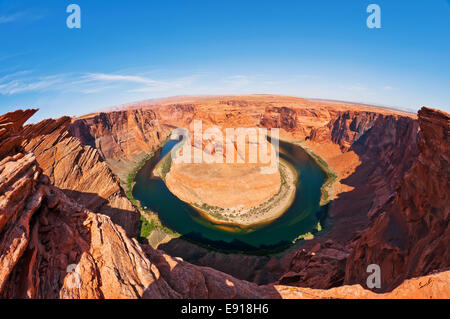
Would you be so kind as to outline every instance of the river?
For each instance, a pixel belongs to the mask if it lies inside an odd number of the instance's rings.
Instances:
[[[133,191],[133,197],[141,202],[142,207],[147,207],[157,213],[162,223],[167,227],[182,235],[186,239],[202,246],[225,251],[237,251],[247,253],[266,253],[270,251],[280,250],[289,247],[298,236],[313,231],[320,220],[325,216],[326,208],[319,205],[321,194],[321,187],[327,178],[327,174],[317,164],[301,147],[284,141],[280,141],[280,156],[291,164],[296,170],[298,175],[296,196],[292,204],[282,216],[269,224],[245,229],[238,228],[226,229],[202,217],[193,207],[179,199],[169,191],[164,182],[160,178],[152,177],[151,173],[154,167],[178,142],[169,140],[158,154],[144,164],[137,174]]]

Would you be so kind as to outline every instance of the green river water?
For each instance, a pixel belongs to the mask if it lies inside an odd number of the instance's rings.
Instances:
[[[148,208],[157,213],[162,223],[167,227],[182,235],[186,239],[207,247],[224,251],[237,251],[247,253],[265,252],[283,249],[289,247],[298,236],[313,231],[321,219],[325,216],[326,208],[319,205],[321,194],[321,187],[327,179],[327,175],[307,153],[300,146],[280,141],[280,156],[287,161],[296,169],[298,176],[296,196],[292,204],[282,216],[269,224],[245,229],[237,227],[230,230],[225,230],[212,222],[202,217],[193,207],[179,199],[170,192],[164,182],[160,178],[152,177],[151,173],[155,165],[176,145],[178,141],[169,140],[158,154],[148,161],[144,165],[137,173],[133,190],[133,197],[141,202],[142,206]]]

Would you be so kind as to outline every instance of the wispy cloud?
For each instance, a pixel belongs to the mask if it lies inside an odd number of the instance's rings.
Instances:
[[[23,77],[23,75],[26,75],[30,72],[26,71],[22,71],[16,73],[12,75],[7,75],[0,78],[0,94],[7,95],[11,95],[28,92],[35,91],[47,91],[60,84],[64,83],[64,79],[61,75],[39,77],[35,78]]]
[[[0,15],[0,25],[3,24],[11,23],[24,20],[26,22],[32,22],[45,18],[46,14],[42,12],[40,12],[24,10],[24,11],[15,12],[13,13]]]
[[[25,12],[18,12],[16,13],[11,14],[7,15],[4,15],[0,16],[0,24],[3,24],[13,22],[24,16],[25,16]]]
[[[118,89],[128,92],[144,92],[167,91],[173,89],[178,89],[187,87],[198,77],[195,75],[167,80],[157,80],[147,77],[139,75],[111,74],[101,73],[65,74],[61,74],[46,76],[33,76],[31,71],[21,71],[0,77],[0,94],[5,95],[11,95],[30,92],[58,91],[63,92],[77,92],[87,94],[92,94],[107,90]]]
[[[27,53],[23,52],[19,52],[19,53],[10,54],[8,55],[4,55],[0,56],[0,61],[4,61],[10,59],[15,58],[19,56],[25,55]]]
[[[158,84],[160,82],[144,77],[141,76],[127,75],[105,74],[103,73],[90,73],[85,76],[85,78],[90,80],[97,81],[120,82],[124,82],[139,83],[143,84],[150,85]]]
[[[163,91],[178,88],[182,88],[187,86],[191,84],[199,75],[195,75],[168,80],[157,80],[142,76],[138,75],[122,75],[112,74],[94,73],[86,75],[86,79],[96,82],[107,82],[112,83],[116,82],[120,83],[137,84],[142,84],[143,86],[135,88],[128,89],[128,92],[148,92]]]

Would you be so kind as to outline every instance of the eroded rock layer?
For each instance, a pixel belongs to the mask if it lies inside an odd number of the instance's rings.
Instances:
[[[97,150],[88,145],[83,145],[80,140],[72,135],[69,129],[71,120],[68,116],[55,120],[49,119],[33,125],[27,125],[22,133],[24,140],[23,145],[25,151],[35,154],[39,166],[43,169],[43,173],[49,177],[51,183],[63,191],[68,196],[81,203],[90,210],[110,216],[115,223],[123,227],[130,237],[136,236],[140,215],[127,198],[117,178],[101,158]]]
[[[450,130],[450,117],[447,113],[423,107],[419,112],[420,135],[419,140],[419,155],[397,189],[394,200],[385,208],[381,209],[375,213],[372,224],[354,243],[354,248],[347,261],[345,283],[361,282],[362,278],[366,276],[363,268],[370,264],[379,264],[382,270],[382,285],[381,290],[390,290],[408,278],[415,277],[450,267],[450,251],[447,246],[450,241],[449,221],[450,217],[450,204],[449,200],[450,190],[450,146],[449,142]]]
[[[75,120],[71,125],[71,130],[75,136],[79,138],[84,145],[88,145],[98,150],[101,156],[108,164],[111,169],[122,181],[126,181],[128,173],[147,155],[160,146],[161,143],[166,140],[170,132],[170,128],[160,124],[154,110],[138,110],[118,111],[114,112],[89,115]]]

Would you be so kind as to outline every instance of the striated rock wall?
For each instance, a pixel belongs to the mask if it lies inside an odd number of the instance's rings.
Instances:
[[[343,153],[351,151],[356,153],[364,164],[371,163],[373,167],[373,172],[369,172],[368,181],[378,179],[375,183],[380,183],[380,179],[385,183],[386,189],[385,196],[390,196],[395,190],[396,186],[411,166],[418,153],[417,145],[418,123],[414,118],[398,115],[389,115],[372,112],[344,111],[346,112],[339,112],[336,118],[331,120],[327,126],[323,128],[311,130],[310,140],[317,143],[331,141],[339,146]]]
[[[286,107],[267,107],[263,116],[261,120],[261,125],[268,128],[282,128],[287,131],[291,131],[295,129],[297,125],[297,115],[296,111],[290,108]]]
[[[378,214],[393,197],[397,186],[412,164],[417,155],[417,139],[418,125],[416,120],[410,117],[372,112],[347,110],[334,113],[329,123],[321,128],[312,128],[308,141],[308,146],[325,159],[338,174],[338,182],[346,187],[333,196],[328,209],[327,232],[315,240],[305,243],[291,255],[289,268],[280,279],[279,283],[323,289],[343,285],[345,280],[347,259],[352,249],[350,242],[370,225],[371,219]],[[347,155],[351,155],[359,161],[357,165],[346,167]],[[339,150],[333,152],[333,144]]]
[[[161,123],[167,123],[170,125],[180,127],[185,127],[187,128],[194,118],[196,112],[196,108],[194,104],[188,103],[186,104],[170,104],[166,106],[161,106],[154,110],[155,113],[158,119]]]
[[[57,120],[49,119],[33,125],[27,125],[22,132],[24,150],[35,155],[39,166],[43,169],[43,173],[49,177],[51,184],[61,189],[64,193],[91,210],[111,217],[114,222],[124,228],[130,237],[135,237],[138,227],[140,215],[127,198],[117,178],[101,158],[97,150],[87,145],[82,145],[79,139],[72,135],[69,128],[72,120],[68,117],[63,117]]]
[[[382,291],[390,290],[408,278],[419,276],[450,267],[450,251],[447,246],[450,241],[449,217],[450,211],[449,195],[450,191],[450,147],[449,141],[450,118],[448,113],[426,108],[422,108],[419,112],[420,135],[419,140],[419,156],[415,159],[411,168],[402,180],[391,203],[384,209],[377,214],[369,228],[353,243],[354,248],[347,261],[345,283],[359,283],[366,277],[365,268],[370,264],[379,264],[382,272]]]
[[[118,111],[107,113],[101,113],[92,115],[77,119],[72,123],[70,128],[74,136],[78,137],[84,145],[88,145],[98,150],[101,156],[108,164],[111,169],[122,181],[126,181],[127,175],[136,165],[140,161],[149,153],[159,147],[162,142],[166,140],[170,132],[170,128],[160,124],[156,114],[153,110],[143,109],[136,110]]]

